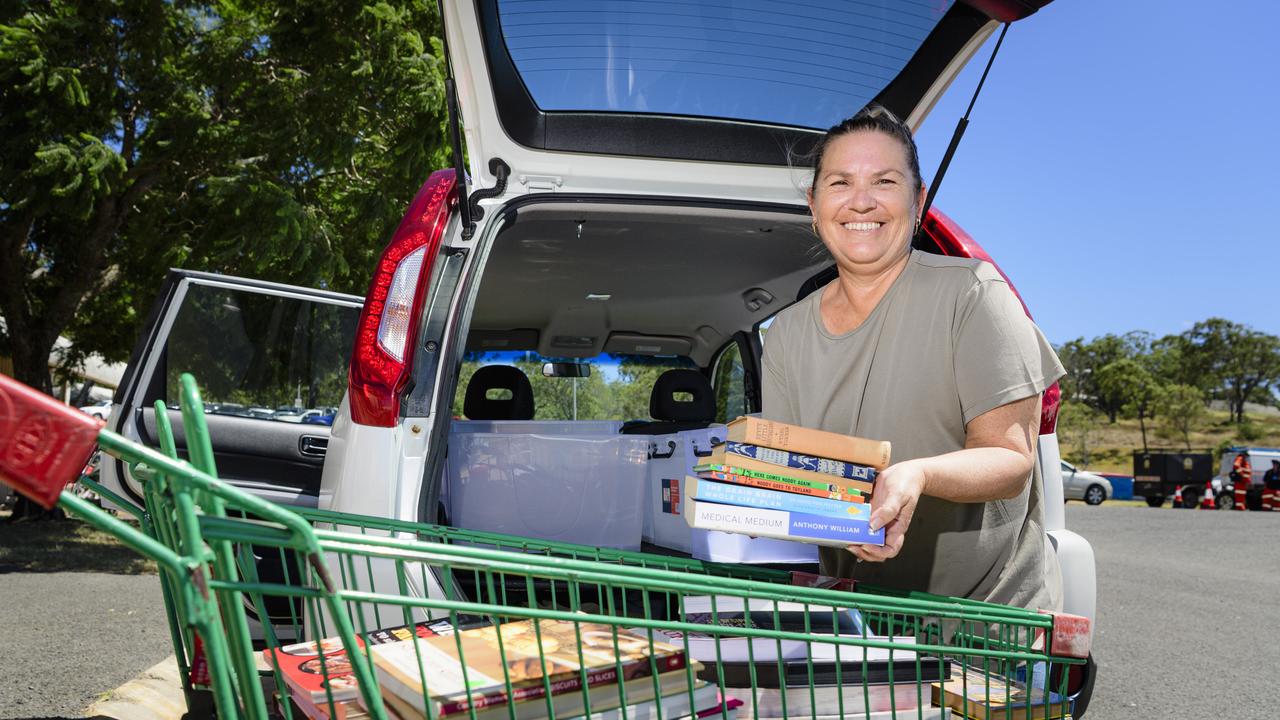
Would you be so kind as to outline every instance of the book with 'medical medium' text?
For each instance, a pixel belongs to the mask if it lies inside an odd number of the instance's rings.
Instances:
[[[854,503],[726,483],[716,482],[695,477],[686,477],[686,493],[688,498],[731,505],[789,511],[845,519],[870,520],[871,505],[864,503]]]
[[[696,529],[710,530],[841,547],[851,544],[884,545],[884,529],[870,532],[868,520],[844,519],[794,512],[718,504],[689,499],[684,503],[684,517],[689,526]]]

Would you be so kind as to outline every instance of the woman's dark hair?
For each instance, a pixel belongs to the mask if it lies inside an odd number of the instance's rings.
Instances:
[[[828,129],[824,136],[816,143],[810,155],[813,159],[814,174],[810,190],[815,190],[825,152],[832,141],[842,136],[863,131],[876,131],[887,135],[897,140],[903,146],[914,182],[914,192],[918,192],[922,186],[917,147],[910,129],[889,110],[877,104],[870,104],[851,117]]]

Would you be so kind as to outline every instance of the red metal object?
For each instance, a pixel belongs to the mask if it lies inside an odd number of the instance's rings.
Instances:
[[[1058,656],[1083,659],[1088,657],[1091,649],[1091,622],[1089,618],[1063,613],[1049,613],[1053,619],[1051,644],[1049,650],[1053,655]]]
[[[66,484],[76,480],[96,447],[98,434],[105,421],[81,412],[9,377],[0,374],[0,479],[20,493],[45,508],[52,508]]]
[[[391,427],[398,420],[401,394],[409,382],[422,307],[433,265],[447,225],[451,206],[456,203],[455,171],[450,169],[434,172],[419,191],[380,259],[374,272],[358,324],[349,375],[349,397],[353,422],[365,425]],[[378,337],[386,302],[395,273],[401,261],[424,246],[426,251],[419,271],[410,319],[410,327],[402,359],[397,359],[380,346]]]
[[[962,0],[968,5],[984,13],[989,17],[1002,23],[1010,23],[1024,18],[1032,14],[1049,3],[1052,0]]]
[[[924,231],[936,242],[944,255],[977,259],[990,263],[1005,280],[1018,298],[1029,318],[1033,318],[1016,287],[1000,267],[982,247],[963,229],[935,206],[930,208],[922,224]],[[1040,435],[1051,434],[1055,432],[1061,397],[1059,384],[1055,383],[1043,393],[1040,429]]]

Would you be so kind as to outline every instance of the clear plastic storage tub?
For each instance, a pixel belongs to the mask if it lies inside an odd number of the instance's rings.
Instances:
[[[472,432],[450,433],[448,508],[455,527],[610,548],[638,550],[641,544],[649,438],[641,436],[607,435],[595,433],[571,434],[489,432],[473,426]]]
[[[749,563],[817,563],[817,546],[809,544],[719,532],[691,529],[682,516],[683,506],[687,499],[685,478],[693,473],[693,468],[711,454],[711,449],[725,440],[727,429],[722,425],[714,425],[709,428],[648,437],[651,444],[645,506],[644,539],[658,546],[689,553],[698,559],[722,562]]]

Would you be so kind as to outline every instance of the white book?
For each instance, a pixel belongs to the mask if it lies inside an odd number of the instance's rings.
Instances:
[[[952,711],[948,708],[941,708],[931,707],[920,713],[915,710],[908,710],[875,712],[871,714],[819,715],[801,715],[798,720],[952,720]],[[797,720],[797,716],[792,714],[789,718],[768,716],[761,714],[757,720]],[[737,717],[755,719],[749,713]]]
[[[677,718],[688,717],[702,710],[718,706],[719,691],[717,686],[703,683],[693,691],[693,712],[690,711],[689,693],[685,691],[663,696],[657,701],[652,700],[629,705],[624,708],[615,708],[593,713],[589,716],[579,715],[569,720],[658,720],[658,703],[661,703],[661,717],[665,720],[673,720]]]
[[[757,710],[761,718],[770,717],[813,718],[815,711],[818,718],[843,718],[847,720],[891,720],[895,718],[932,719],[942,717],[946,708],[937,708],[932,704],[929,687],[918,688],[914,682],[891,685],[872,685],[850,684],[843,687],[823,686],[813,688],[814,702],[810,701],[809,687],[789,687],[786,692],[786,712],[784,716],[782,704],[782,691],[775,688],[757,688],[753,696],[751,688],[726,688],[725,693],[741,700],[745,703],[739,710],[739,717],[750,718]],[[839,698],[842,694],[844,703],[842,716]]]

